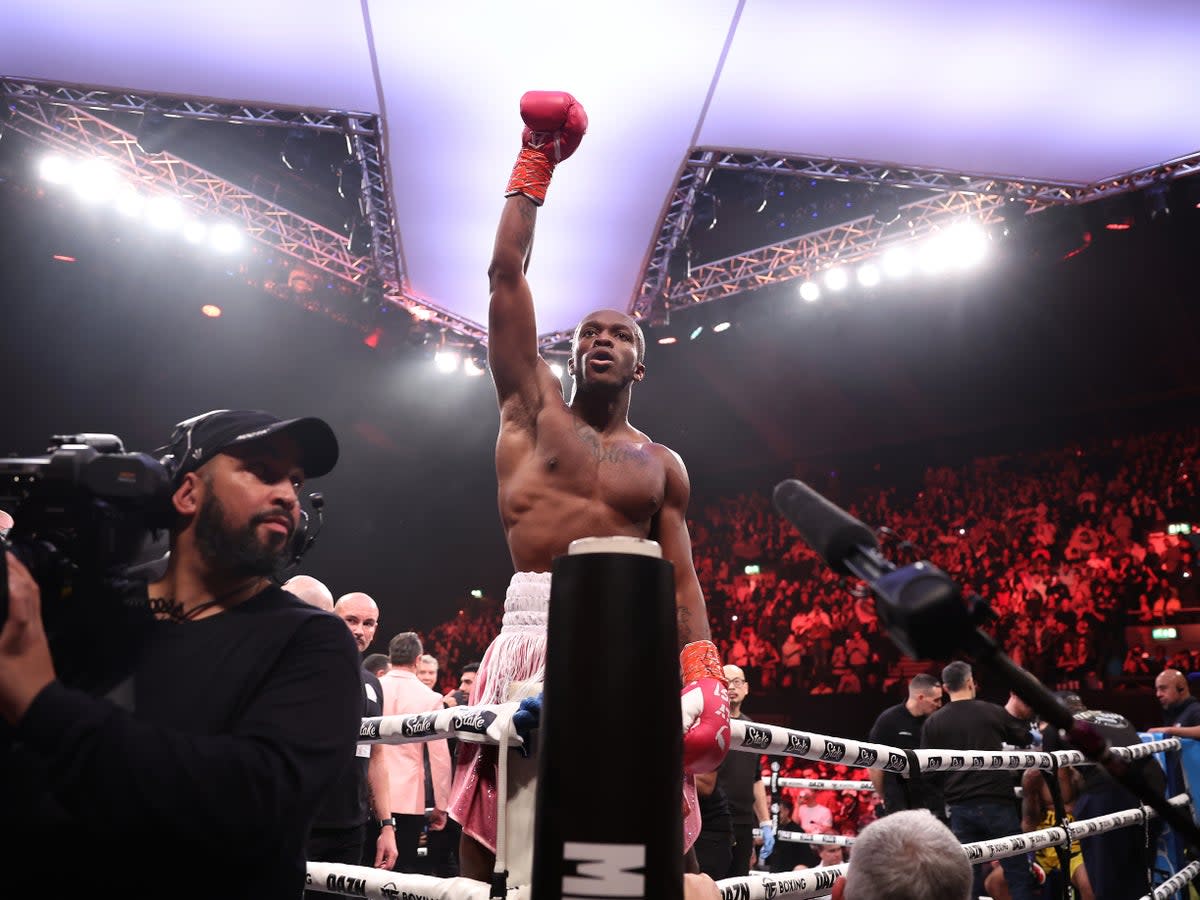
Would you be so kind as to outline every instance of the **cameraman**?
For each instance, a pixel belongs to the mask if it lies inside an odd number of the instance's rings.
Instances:
[[[324,790],[335,781],[356,747],[361,709],[360,662],[354,642],[344,624],[281,589],[269,576],[304,551],[298,492],[305,478],[327,474],[338,460],[337,440],[326,422],[311,418],[284,420],[260,411],[218,411],[180,424],[171,439],[170,553],[164,575],[141,592],[143,624],[127,678],[102,698],[60,682],[41,615],[42,593],[26,566],[6,553],[10,612],[0,632],[0,822],[5,838],[5,889],[15,896],[43,894],[86,878],[85,892],[107,890],[129,897],[301,898],[305,884],[305,839]]]

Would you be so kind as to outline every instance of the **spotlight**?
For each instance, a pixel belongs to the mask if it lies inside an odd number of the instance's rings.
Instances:
[[[732,323],[728,321],[723,321],[714,325],[711,330],[715,333],[721,333],[729,329],[732,325]]]
[[[840,267],[835,267],[826,271],[824,278],[825,285],[832,291],[840,291],[847,287],[849,280],[846,271]]]
[[[443,349],[436,352],[434,356],[435,369],[444,374],[451,374],[459,368],[461,360],[459,351],[451,349]]]
[[[888,250],[884,255],[882,261],[883,270],[890,278],[902,278],[911,273],[913,266],[912,255],[908,248],[903,246],[897,246]]]
[[[820,287],[813,281],[807,280],[801,284],[799,291],[799,296],[805,301],[810,303],[816,301],[820,296]]]
[[[704,325],[695,326],[689,334],[689,341],[695,341],[699,337],[700,337],[704,330]]]
[[[866,263],[857,270],[856,276],[860,285],[868,288],[876,286],[880,283],[881,279],[880,273],[878,267],[872,263]]]
[[[209,242],[213,249],[220,253],[230,253],[239,249],[242,244],[242,234],[237,227],[229,223],[222,222],[214,225],[209,232]]]
[[[139,147],[144,153],[153,155],[163,152],[165,148],[171,125],[161,112],[151,110],[143,113],[137,132],[136,140]]]
[[[302,173],[311,167],[313,151],[317,139],[314,134],[304,129],[293,128],[288,130],[281,147],[280,156],[281,160],[287,168]]]
[[[38,166],[39,175],[44,180],[53,184],[64,184],[70,181],[73,176],[74,166],[70,160],[58,155],[50,155],[41,159]]]

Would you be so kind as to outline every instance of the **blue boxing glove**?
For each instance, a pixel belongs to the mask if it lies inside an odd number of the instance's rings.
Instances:
[[[530,756],[532,750],[531,743],[531,731],[539,726],[543,696],[543,692],[533,697],[526,698],[521,701],[517,710],[513,715],[512,722],[515,729],[523,742],[520,749],[524,757]]]
[[[759,862],[765,862],[773,851],[775,844],[775,829],[770,819],[760,823],[759,827],[763,843],[758,855]]]

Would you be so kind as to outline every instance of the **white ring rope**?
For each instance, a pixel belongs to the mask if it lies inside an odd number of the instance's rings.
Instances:
[[[815,898],[829,895],[836,879],[845,875],[850,863],[843,863],[832,866],[812,868],[783,873],[761,873],[720,880],[716,882],[724,900],[770,900],[774,898]]]
[[[813,761],[847,765],[854,768],[867,768],[911,776],[908,757],[902,749],[885,745],[857,741],[735,719],[731,721],[731,750],[772,755],[786,755]],[[913,751],[923,773],[965,770],[1023,770],[1029,768],[1049,770],[1056,766],[1095,764],[1077,750],[1046,752],[1022,750],[972,752],[960,750],[922,749]],[[1110,747],[1110,753],[1126,761],[1149,756],[1160,751],[1181,749],[1180,738],[1169,738],[1158,741],[1140,743],[1131,747]]]
[[[511,727],[512,717],[519,705],[519,701],[502,704],[452,707],[433,712],[376,717],[363,717],[360,729],[360,743],[377,743],[398,744],[430,741],[453,737],[470,742],[518,747],[523,746],[523,740]]]
[[[875,792],[874,784],[867,780],[833,780],[789,777],[779,777],[776,782],[781,787],[792,787],[809,788],[817,790],[856,791]],[[761,780],[768,785],[771,781],[771,776],[765,776]]]
[[[402,897],[406,900],[489,900],[490,884],[465,877],[441,878],[434,876],[394,872],[389,870],[335,863],[308,861],[306,889],[334,894],[349,895],[370,900],[397,900]],[[528,900],[531,891],[528,884],[509,888],[505,900]]]
[[[1089,819],[1070,822],[1066,827],[1055,826],[1037,831],[962,845],[963,852],[972,864],[1024,854],[1055,845],[1068,844],[1078,839],[1129,826],[1142,824],[1146,817],[1158,815],[1150,807],[1144,806]],[[819,879],[813,884],[799,884],[787,890],[777,881],[769,882],[784,875],[753,875],[719,881],[718,886],[727,900],[765,900],[772,897],[814,898],[828,893],[839,869],[843,873],[851,863],[790,873],[794,875],[819,872],[836,873]],[[837,835],[818,835],[789,832],[776,833],[776,839],[846,846],[853,846],[854,838]],[[1174,876],[1172,880],[1182,878],[1184,883],[1193,879],[1197,873],[1191,869],[1200,863],[1192,863]],[[1172,891],[1159,892],[1171,881],[1155,889],[1154,897],[1141,900],[1164,900]],[[1173,805],[1185,805],[1191,801],[1186,793],[1169,799]]]
[[[1200,872],[1200,861],[1193,861],[1160,885],[1154,888],[1151,894],[1144,896],[1138,900],[1165,900],[1173,894],[1195,879]]]

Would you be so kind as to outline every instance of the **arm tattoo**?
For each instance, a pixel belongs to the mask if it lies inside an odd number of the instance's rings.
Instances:
[[[692,617],[692,610],[685,606],[679,605],[676,611],[678,641],[681,647],[686,644],[691,642],[695,639],[693,633],[691,621]]]
[[[528,270],[536,221],[537,208],[533,202],[519,204],[520,216],[522,226],[517,235],[517,241],[521,249],[524,271]]]

